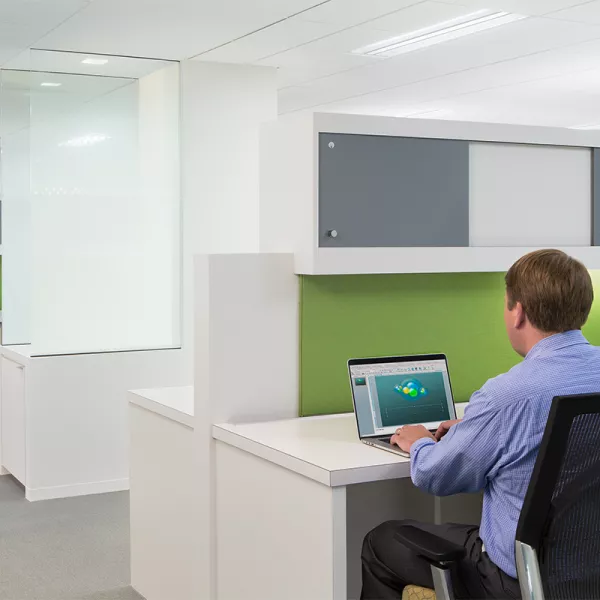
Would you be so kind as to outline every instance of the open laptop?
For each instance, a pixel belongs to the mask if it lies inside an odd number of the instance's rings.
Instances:
[[[399,447],[390,444],[390,438],[400,426],[412,424],[421,424],[434,433],[442,422],[456,418],[456,411],[450,381],[446,356],[442,354],[360,359],[350,359],[348,365],[359,438],[363,443],[407,457],[408,453],[402,451]]]

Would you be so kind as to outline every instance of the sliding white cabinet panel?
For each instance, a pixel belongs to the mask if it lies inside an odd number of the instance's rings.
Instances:
[[[582,148],[489,143],[471,143],[470,148],[470,246],[525,246],[530,247],[587,246],[591,245],[591,150]]]

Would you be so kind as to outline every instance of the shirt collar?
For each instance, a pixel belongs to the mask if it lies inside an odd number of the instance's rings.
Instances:
[[[526,356],[526,359],[534,358],[541,355],[571,346],[578,345],[589,344],[581,331],[582,330],[572,330],[563,333],[555,334],[541,340],[530,350]]]

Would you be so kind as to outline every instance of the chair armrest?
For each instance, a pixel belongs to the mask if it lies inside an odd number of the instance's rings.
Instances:
[[[395,540],[402,544],[430,562],[437,564],[459,561],[466,556],[466,549],[462,546],[456,544],[427,531],[423,530],[411,525],[402,525],[394,536]]]

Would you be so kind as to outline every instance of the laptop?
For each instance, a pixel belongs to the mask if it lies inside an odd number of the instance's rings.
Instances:
[[[397,446],[390,444],[390,439],[399,427],[406,425],[421,424],[434,433],[442,422],[456,418],[456,412],[451,386],[446,356],[441,354],[359,359],[348,360],[348,366],[358,433],[362,443],[407,457],[410,455]]]

